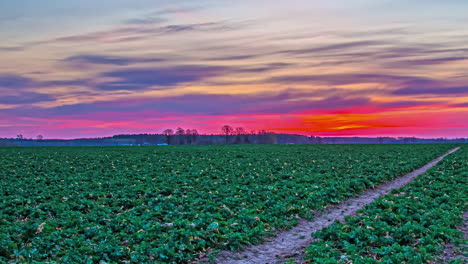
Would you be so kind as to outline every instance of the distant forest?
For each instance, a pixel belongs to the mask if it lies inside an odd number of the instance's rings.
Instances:
[[[167,129],[158,134],[128,134],[116,135],[111,137],[95,138],[87,138],[66,140],[56,139],[45,139],[42,135],[38,135],[35,139],[29,139],[25,138],[20,134],[15,138],[0,138],[0,146],[134,146],[157,145],[209,145],[232,144],[393,144],[426,143],[468,143],[468,138],[462,138],[451,139],[441,138],[431,138],[433,139],[410,137],[373,137],[329,137],[307,136],[291,134],[279,134],[263,130],[247,132],[243,127],[233,128],[225,124],[221,129],[219,134],[199,134],[196,129],[183,129],[179,127],[175,131],[171,129]]]

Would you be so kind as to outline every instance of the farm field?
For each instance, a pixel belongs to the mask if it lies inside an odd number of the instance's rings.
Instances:
[[[463,239],[463,233],[456,228],[463,223],[463,216],[468,208],[468,149],[466,145],[458,151],[448,156],[439,164],[404,187],[392,191],[392,193],[378,199],[361,210],[356,217],[348,217],[344,223],[337,222],[311,236],[321,239],[313,244],[307,249],[305,259],[313,263],[428,263],[437,259],[447,243],[455,242],[461,248],[460,257],[452,259],[450,263],[466,263],[467,258],[466,243]]]
[[[450,144],[415,144],[411,145],[294,145],[232,146],[130,147],[0,148],[0,262],[29,263],[33,261],[48,261],[86,263],[177,263],[186,262],[213,250],[224,249],[235,250],[246,244],[259,243],[264,236],[273,234],[277,230],[290,228],[297,223],[297,217],[312,217],[310,211],[338,202],[419,167],[454,147]]]

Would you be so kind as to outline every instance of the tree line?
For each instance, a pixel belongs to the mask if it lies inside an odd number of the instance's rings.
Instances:
[[[249,133],[245,128],[241,127],[233,127],[229,125],[223,125],[220,130],[220,134],[202,135],[201,136],[204,137],[203,144],[210,143],[220,143],[218,142],[205,142],[207,141],[205,137],[208,136],[212,137],[218,135],[222,135],[224,138],[224,144],[250,144],[253,138],[251,137],[254,135],[260,136],[262,140],[255,140],[256,142],[261,143],[276,143],[274,139],[274,132],[268,132],[265,130],[252,130],[251,129]],[[188,144],[197,144],[199,139],[200,135],[196,129],[184,129],[179,127],[174,130],[172,129],[165,129],[162,134],[165,136],[167,144],[177,144],[181,145]]]

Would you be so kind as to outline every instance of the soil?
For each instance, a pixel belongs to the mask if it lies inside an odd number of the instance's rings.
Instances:
[[[465,249],[465,252],[459,252],[454,244],[450,243],[449,243],[445,245],[445,247],[444,251],[440,257],[439,261],[435,263],[443,264],[450,263],[450,259],[451,260],[459,258],[464,261],[461,262],[463,263],[468,263],[468,252],[466,252],[467,244],[464,245]],[[459,230],[464,233],[464,238],[465,242],[468,241],[468,212],[465,212],[463,216],[464,221],[463,221],[462,225],[459,226]]]
[[[446,156],[458,150],[460,148],[455,148],[424,166],[412,172],[388,182],[382,184],[356,197],[351,198],[338,204],[327,207],[322,212],[316,213],[313,221],[308,221],[304,219],[299,219],[297,226],[290,230],[278,233],[276,237],[268,238],[263,244],[246,247],[241,252],[222,251],[218,254],[214,262],[220,264],[270,264],[283,263],[290,258],[296,258],[298,263],[302,263],[300,260],[304,254],[304,250],[314,239],[310,235],[330,225],[336,220],[343,221],[345,216],[351,216],[356,215],[356,212],[379,197],[388,194],[391,190],[400,188],[407,184],[434,166]],[[209,263],[209,259],[205,257],[196,262],[201,263]]]

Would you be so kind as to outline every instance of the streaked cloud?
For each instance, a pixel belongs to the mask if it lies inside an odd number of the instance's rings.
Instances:
[[[281,51],[278,53],[283,53],[295,55],[313,55],[317,53],[334,52],[338,51],[338,52],[350,50],[356,48],[364,48],[362,47],[368,48],[372,46],[376,46],[388,44],[382,41],[355,41],[357,42],[338,43],[309,48],[304,49],[286,50]]]
[[[32,79],[18,75],[14,74],[0,73],[0,89],[5,88],[12,88],[27,87],[31,86],[34,82]]]
[[[55,100],[52,96],[44,94],[41,94],[32,92],[29,92],[25,93],[21,93],[20,95],[10,96],[4,96],[0,97],[0,104],[14,105],[23,104],[30,104],[34,103],[47,101],[51,101]]]
[[[221,75],[226,68],[221,66],[189,65],[178,65],[180,66],[166,67],[144,68],[138,68],[112,71],[101,74],[102,77],[108,77],[117,79],[117,81],[109,82],[97,87],[106,90],[115,88],[118,89],[122,86],[128,89],[144,89],[153,86],[172,86],[184,83],[199,81],[207,78]]]
[[[236,29],[242,25],[240,24],[232,24],[222,21],[217,21],[215,22],[194,23],[188,24],[150,25],[143,27],[140,25],[130,25],[122,27],[119,27],[108,30],[89,33],[62,37],[40,43],[42,44],[49,43],[62,43],[91,42],[114,43],[120,43],[128,41],[133,41],[153,38],[157,36],[162,36],[190,32],[218,32]]]
[[[185,124],[208,133],[218,132],[220,122],[256,129],[270,129],[280,132],[320,135],[411,135],[457,136],[468,133],[468,128],[461,126],[468,114],[466,107],[468,78],[467,73],[468,31],[460,26],[467,19],[462,16],[464,5],[452,0],[450,4],[396,1],[390,5],[381,1],[358,1],[352,4],[334,0],[327,2],[293,0],[286,2],[233,1],[228,3],[203,0],[195,4],[189,1],[105,0],[97,2],[88,0],[71,3],[40,4],[36,3],[24,7],[13,1],[0,10],[0,18],[21,17],[7,20],[8,26],[0,29],[1,44],[0,53],[4,62],[0,66],[0,137],[32,133],[39,129],[43,135],[92,136],[125,132],[142,133]],[[58,10],[73,11],[73,15],[59,14]]]
[[[411,76],[400,75],[380,74],[375,74],[357,73],[355,74],[352,73],[348,74],[337,74],[315,75],[312,74],[308,75],[298,75],[282,76],[274,77],[268,81],[270,82],[281,83],[313,83],[331,85],[336,85],[359,84],[370,83],[393,84],[405,84],[412,83],[433,82],[433,80],[425,77]]]
[[[94,54],[83,54],[81,55],[77,55],[66,58],[63,62],[69,63],[75,66],[85,64],[100,64],[109,65],[126,66],[128,65],[142,63],[159,62],[166,61],[162,58],[136,58],[117,56],[104,55]]]
[[[400,89],[394,91],[393,94],[400,95],[456,95],[454,94],[468,96],[468,86],[462,86],[460,87],[444,87],[436,88],[414,87],[408,87]]]
[[[16,51],[20,51],[24,50],[24,47],[20,46],[0,46],[0,51],[9,51],[11,52]]]

